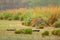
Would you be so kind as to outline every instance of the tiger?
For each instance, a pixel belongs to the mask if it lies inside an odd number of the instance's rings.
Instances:
[[[40,25],[38,24],[44,21],[44,19],[42,18],[30,18],[31,23],[33,27]]]

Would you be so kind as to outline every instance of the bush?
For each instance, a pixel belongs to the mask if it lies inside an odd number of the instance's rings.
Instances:
[[[24,33],[27,34],[32,34],[32,29],[30,28],[26,28],[25,30],[24,28]]]
[[[30,20],[26,20],[22,22],[22,25],[30,26],[31,25],[31,21]]]
[[[53,25],[55,26],[53,27],[59,28],[60,26],[60,20],[56,21]]]
[[[41,29],[43,29],[45,25],[45,23],[43,22],[39,24],[36,28]]]
[[[0,19],[5,19],[6,20],[10,18],[11,17],[12,19],[12,14],[8,12],[4,12],[0,14]]]
[[[49,31],[44,31],[42,34],[42,36],[48,36],[49,35]]]
[[[55,29],[57,30],[53,30],[52,33],[54,35],[60,36],[60,29]]]
[[[8,18],[8,20],[12,20],[13,19],[12,16]]]
[[[0,18],[2,21],[3,18],[3,14],[1,12],[0,14]]]
[[[22,13],[15,12],[17,13],[12,14],[14,13],[5,12],[1,12],[3,13],[0,13],[0,19],[10,20],[14,19],[12,20],[19,20],[21,17],[20,18],[21,14]]]
[[[24,33],[25,34],[32,34],[32,29],[31,28],[28,28],[24,29],[19,29],[15,30],[15,33],[18,34]]]
[[[3,19],[7,19],[12,16],[11,13],[8,12],[4,12],[3,15]]]
[[[13,16],[14,21],[15,20],[19,20],[20,19],[20,15],[17,13],[16,12]]]
[[[16,35],[17,34],[19,34],[23,33],[23,29],[19,29],[15,30]]]
[[[52,33],[53,35],[57,35],[57,30],[53,30]]]
[[[22,16],[20,16],[20,21],[24,21],[24,17]]]

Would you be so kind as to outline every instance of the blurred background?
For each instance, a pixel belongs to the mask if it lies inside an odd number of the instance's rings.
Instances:
[[[0,0],[0,10],[12,9],[25,8],[32,8],[38,6],[42,7],[47,6],[59,6],[60,4],[60,0]]]

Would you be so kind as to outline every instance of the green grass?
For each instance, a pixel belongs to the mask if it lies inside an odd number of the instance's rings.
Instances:
[[[34,32],[31,34],[15,34],[14,31],[6,31],[7,28],[13,27],[17,28],[21,28],[21,22],[19,21],[12,21],[4,20],[0,20],[0,40],[60,40],[60,37],[55,36],[51,36],[43,37],[41,36],[41,32],[45,30],[51,30],[47,28],[45,29],[41,29],[39,33],[34,33]]]

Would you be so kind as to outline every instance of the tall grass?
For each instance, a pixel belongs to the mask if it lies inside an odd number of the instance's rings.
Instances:
[[[8,10],[4,11],[1,13],[0,14],[0,19],[11,20],[16,20],[27,21],[31,18],[37,18],[42,17],[47,23],[48,24],[49,23],[51,25],[55,23],[55,20],[56,22],[59,18],[60,20],[60,15],[59,17],[60,13],[60,6],[56,7],[55,6],[52,6],[48,7],[37,7],[29,9],[25,8],[21,8],[16,10],[17,9],[12,10]]]

